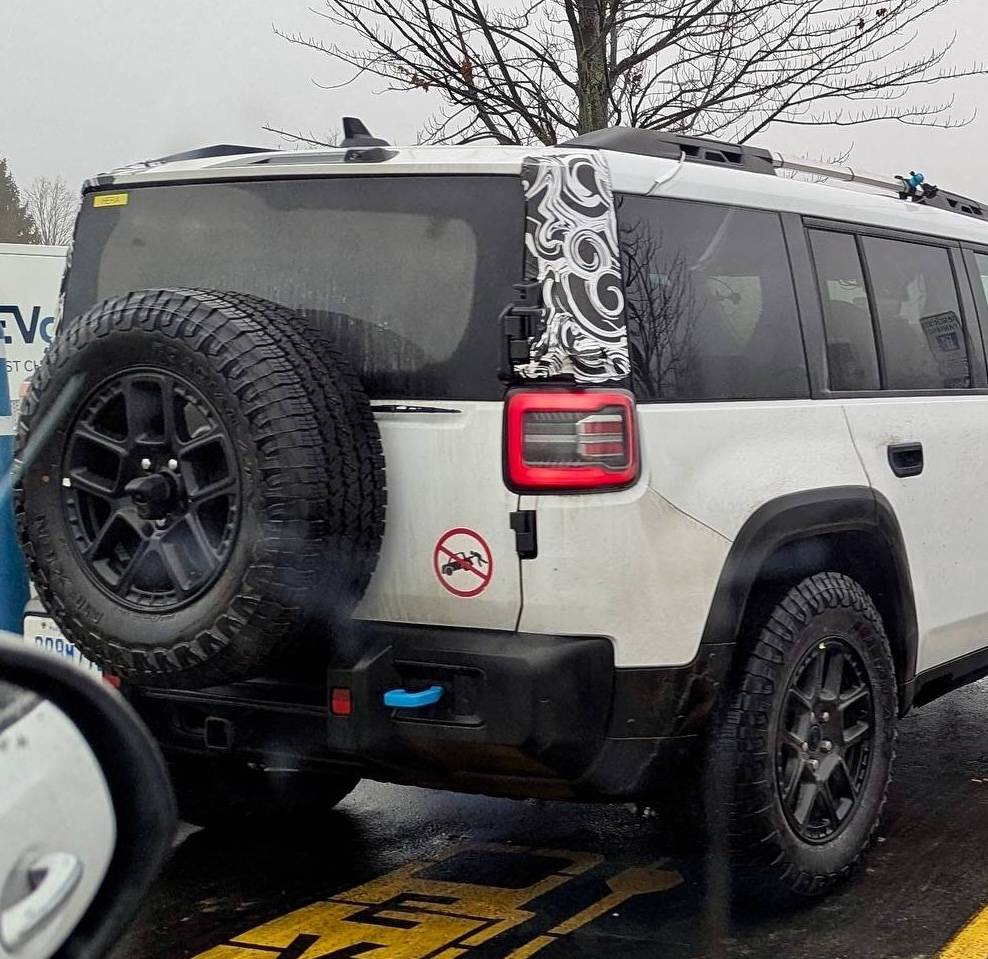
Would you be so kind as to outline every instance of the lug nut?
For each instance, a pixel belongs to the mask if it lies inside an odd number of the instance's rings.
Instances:
[[[167,521],[164,519],[158,519],[154,521],[156,528],[160,529],[164,529],[167,525]]]
[[[829,713],[827,712],[823,712],[820,718],[821,722],[828,722],[830,718]]]
[[[815,759],[809,759],[807,762],[808,767],[813,771],[817,770],[819,766],[819,761]]]
[[[168,460],[168,465],[167,463],[169,469],[174,471],[178,469],[179,464],[177,459],[173,458]]]
[[[803,752],[807,752],[809,748],[807,743],[803,742],[800,747]]]
[[[823,740],[820,744],[820,749],[824,752],[828,752],[832,750],[833,746],[832,742],[828,740]]]
[[[140,463],[141,468],[146,471],[148,471],[151,469],[152,463],[149,458],[143,458]]]

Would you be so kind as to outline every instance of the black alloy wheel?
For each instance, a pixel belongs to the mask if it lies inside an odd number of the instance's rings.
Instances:
[[[118,374],[100,384],[83,403],[70,431],[61,476],[63,506],[83,567],[102,588],[132,608],[162,612],[178,608],[204,593],[222,571],[236,540],[240,511],[239,469],[232,442],[214,408],[198,389],[175,373],[143,367]]]
[[[858,806],[871,755],[871,745],[875,727],[875,706],[865,666],[857,652],[837,637],[829,637],[808,652],[795,669],[787,690],[783,716],[776,737],[777,782],[784,809],[795,833],[808,842],[827,842],[841,829]]]

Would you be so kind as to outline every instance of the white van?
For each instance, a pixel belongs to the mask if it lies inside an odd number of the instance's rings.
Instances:
[[[5,365],[13,422],[0,423],[0,438],[12,429],[31,378],[54,334],[61,283],[66,261],[67,248],[58,246],[0,243],[0,332],[4,338],[0,358]],[[54,624],[35,601],[40,616],[29,616],[25,622],[25,632],[31,644],[76,659],[75,647],[61,636]],[[8,545],[0,542],[0,550]]]
[[[7,377],[13,412],[17,416],[21,400],[31,376],[54,335],[60,286],[65,267],[66,247],[0,243],[0,328],[3,338]]]

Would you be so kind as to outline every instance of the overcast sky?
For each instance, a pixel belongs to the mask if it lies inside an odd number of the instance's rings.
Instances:
[[[264,124],[334,134],[344,113],[361,116],[373,131],[396,142],[411,142],[430,108],[430,95],[418,91],[378,96],[371,85],[337,91],[320,90],[314,82],[337,82],[343,74],[325,57],[292,47],[272,33],[272,25],[329,36],[329,25],[308,10],[322,0],[82,0],[1,0],[3,22],[0,31],[0,156],[7,155],[16,180],[24,187],[37,176],[62,174],[74,188],[87,176],[126,163],[208,143],[225,142],[280,146],[279,138],[262,130]],[[775,126],[758,141],[777,150],[831,156],[854,144],[852,161],[864,168],[893,174],[919,168],[940,186],[988,201],[984,172],[988,146],[988,77],[956,82],[957,114],[980,113],[972,124],[960,130],[942,131],[885,123],[862,128],[821,130]],[[954,62],[969,63],[983,56],[988,29],[988,0],[957,0],[923,23],[926,43],[959,33]],[[938,99],[947,89],[935,88],[929,96]]]

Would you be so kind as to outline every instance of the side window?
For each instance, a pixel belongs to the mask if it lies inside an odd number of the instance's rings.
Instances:
[[[691,201],[627,195],[618,199],[618,219],[626,292],[626,312],[633,386],[640,399],[727,399],[807,397],[808,380],[788,258],[778,214]]]
[[[862,243],[873,292],[875,311],[878,317],[885,373],[885,387],[892,390],[963,389],[972,386],[967,344],[953,271],[947,250],[924,244],[864,236]]]
[[[823,312],[826,336],[830,388],[834,390],[878,390],[881,384],[872,316],[856,239],[852,234],[813,229],[809,233]]]

